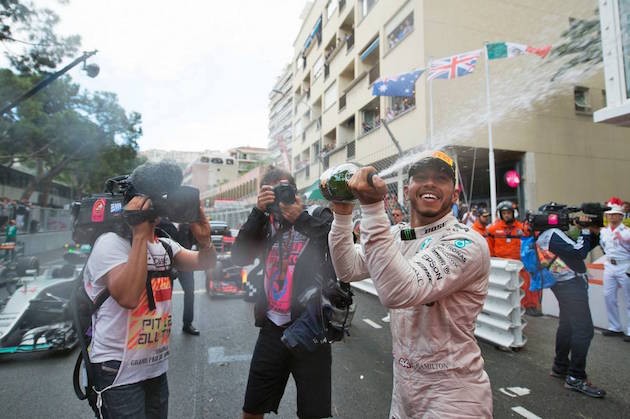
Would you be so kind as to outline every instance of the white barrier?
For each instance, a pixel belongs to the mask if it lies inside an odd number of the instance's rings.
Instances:
[[[591,314],[594,326],[599,328],[608,329],[608,322],[605,303],[603,293],[603,276],[604,266],[600,259],[595,263],[587,264],[589,279],[589,287],[588,291]],[[545,289],[543,293],[542,304],[542,312],[547,315],[558,316],[559,310],[557,301],[550,289]],[[618,289],[618,299],[620,319],[622,324],[627,327],[629,319],[627,318],[626,311],[625,297],[622,289]]]
[[[505,348],[522,348],[528,340],[523,334],[523,329],[527,324],[522,317],[523,311],[520,306],[520,302],[523,296],[521,289],[522,280],[518,274],[524,265],[519,261],[499,258],[491,258],[491,266],[488,293],[482,311],[477,319],[475,335],[480,338]]]
[[[482,312],[478,317],[475,333],[477,337],[506,348],[522,348],[528,339],[522,334],[526,323],[522,318],[520,303],[523,293],[520,288],[522,281],[518,274],[523,265],[520,261],[497,258],[492,258],[488,294]],[[351,283],[356,288],[373,295],[378,295],[371,279]]]

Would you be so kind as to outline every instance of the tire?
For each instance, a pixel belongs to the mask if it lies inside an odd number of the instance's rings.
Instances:
[[[16,267],[16,272],[18,276],[25,276],[27,270],[35,270],[37,276],[39,273],[39,262],[37,258],[33,256],[29,257],[21,257],[17,260]]]

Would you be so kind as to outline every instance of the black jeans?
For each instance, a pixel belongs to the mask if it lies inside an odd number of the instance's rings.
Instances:
[[[588,298],[588,284],[585,278],[576,277],[567,281],[559,281],[551,289],[559,303],[559,324],[556,335],[556,352],[553,369],[557,372],[564,373],[576,378],[582,379],[586,378],[585,368],[588,351],[594,332]]]
[[[194,272],[186,272],[182,271],[178,273],[178,277],[182,288],[184,292],[184,303],[183,320],[183,324],[186,325],[193,323],[194,309]]]

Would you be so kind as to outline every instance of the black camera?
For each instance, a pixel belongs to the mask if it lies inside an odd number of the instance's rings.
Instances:
[[[168,191],[153,189],[149,194],[139,191],[136,185],[132,184],[128,175],[123,175],[106,180],[104,193],[92,195],[72,204],[73,226],[73,240],[78,243],[93,245],[97,238],[105,232],[114,232],[124,237],[131,237],[131,231],[128,225],[134,225],[149,220],[154,220],[158,217],[168,217],[170,221],[184,223],[196,222],[199,218],[199,189],[187,186],[170,187]],[[133,197],[143,195],[151,199],[152,208],[147,211],[127,211],[123,208]]]
[[[571,225],[575,223],[582,227],[596,226],[603,227],[603,213],[611,208],[604,206],[599,203],[584,203],[579,207],[570,207],[564,204],[560,204],[551,202],[540,207],[538,212],[534,212],[527,214],[526,219],[529,225],[536,231],[544,231],[553,228],[557,228],[565,231],[569,229]],[[581,212],[589,218],[589,222],[579,222],[576,213]]]
[[[353,295],[349,285],[335,281],[331,281],[320,290],[315,287],[311,287],[302,294],[298,300],[305,308],[300,317],[285,330],[280,340],[294,353],[313,352],[317,349],[317,345],[341,341],[347,333],[354,312],[352,311]]]
[[[295,186],[290,184],[285,183],[281,183],[276,185],[273,189],[275,196],[275,200],[273,204],[269,205],[268,209],[270,212],[279,213],[280,209],[279,204],[283,203],[288,205],[296,203],[296,196],[297,190]]]

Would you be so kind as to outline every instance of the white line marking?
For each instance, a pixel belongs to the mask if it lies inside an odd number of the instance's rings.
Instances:
[[[511,411],[512,410],[518,414],[528,419],[543,419],[540,417],[521,406],[515,406],[517,407],[512,407]]]
[[[196,294],[206,293],[206,290],[204,289],[197,289],[193,292]],[[182,290],[175,290],[174,289],[173,294],[184,294],[184,291]]]
[[[218,364],[232,362],[247,361],[251,360],[252,354],[228,355],[224,354],[225,350],[224,347],[209,347],[208,350],[208,364]]]
[[[365,318],[361,320],[365,321],[364,322],[376,329],[378,329],[382,328],[382,326],[369,319]]]
[[[510,396],[511,397],[515,397],[524,396],[530,394],[531,392],[528,388],[518,387],[510,387],[506,388],[500,388],[499,391],[506,395]]]

